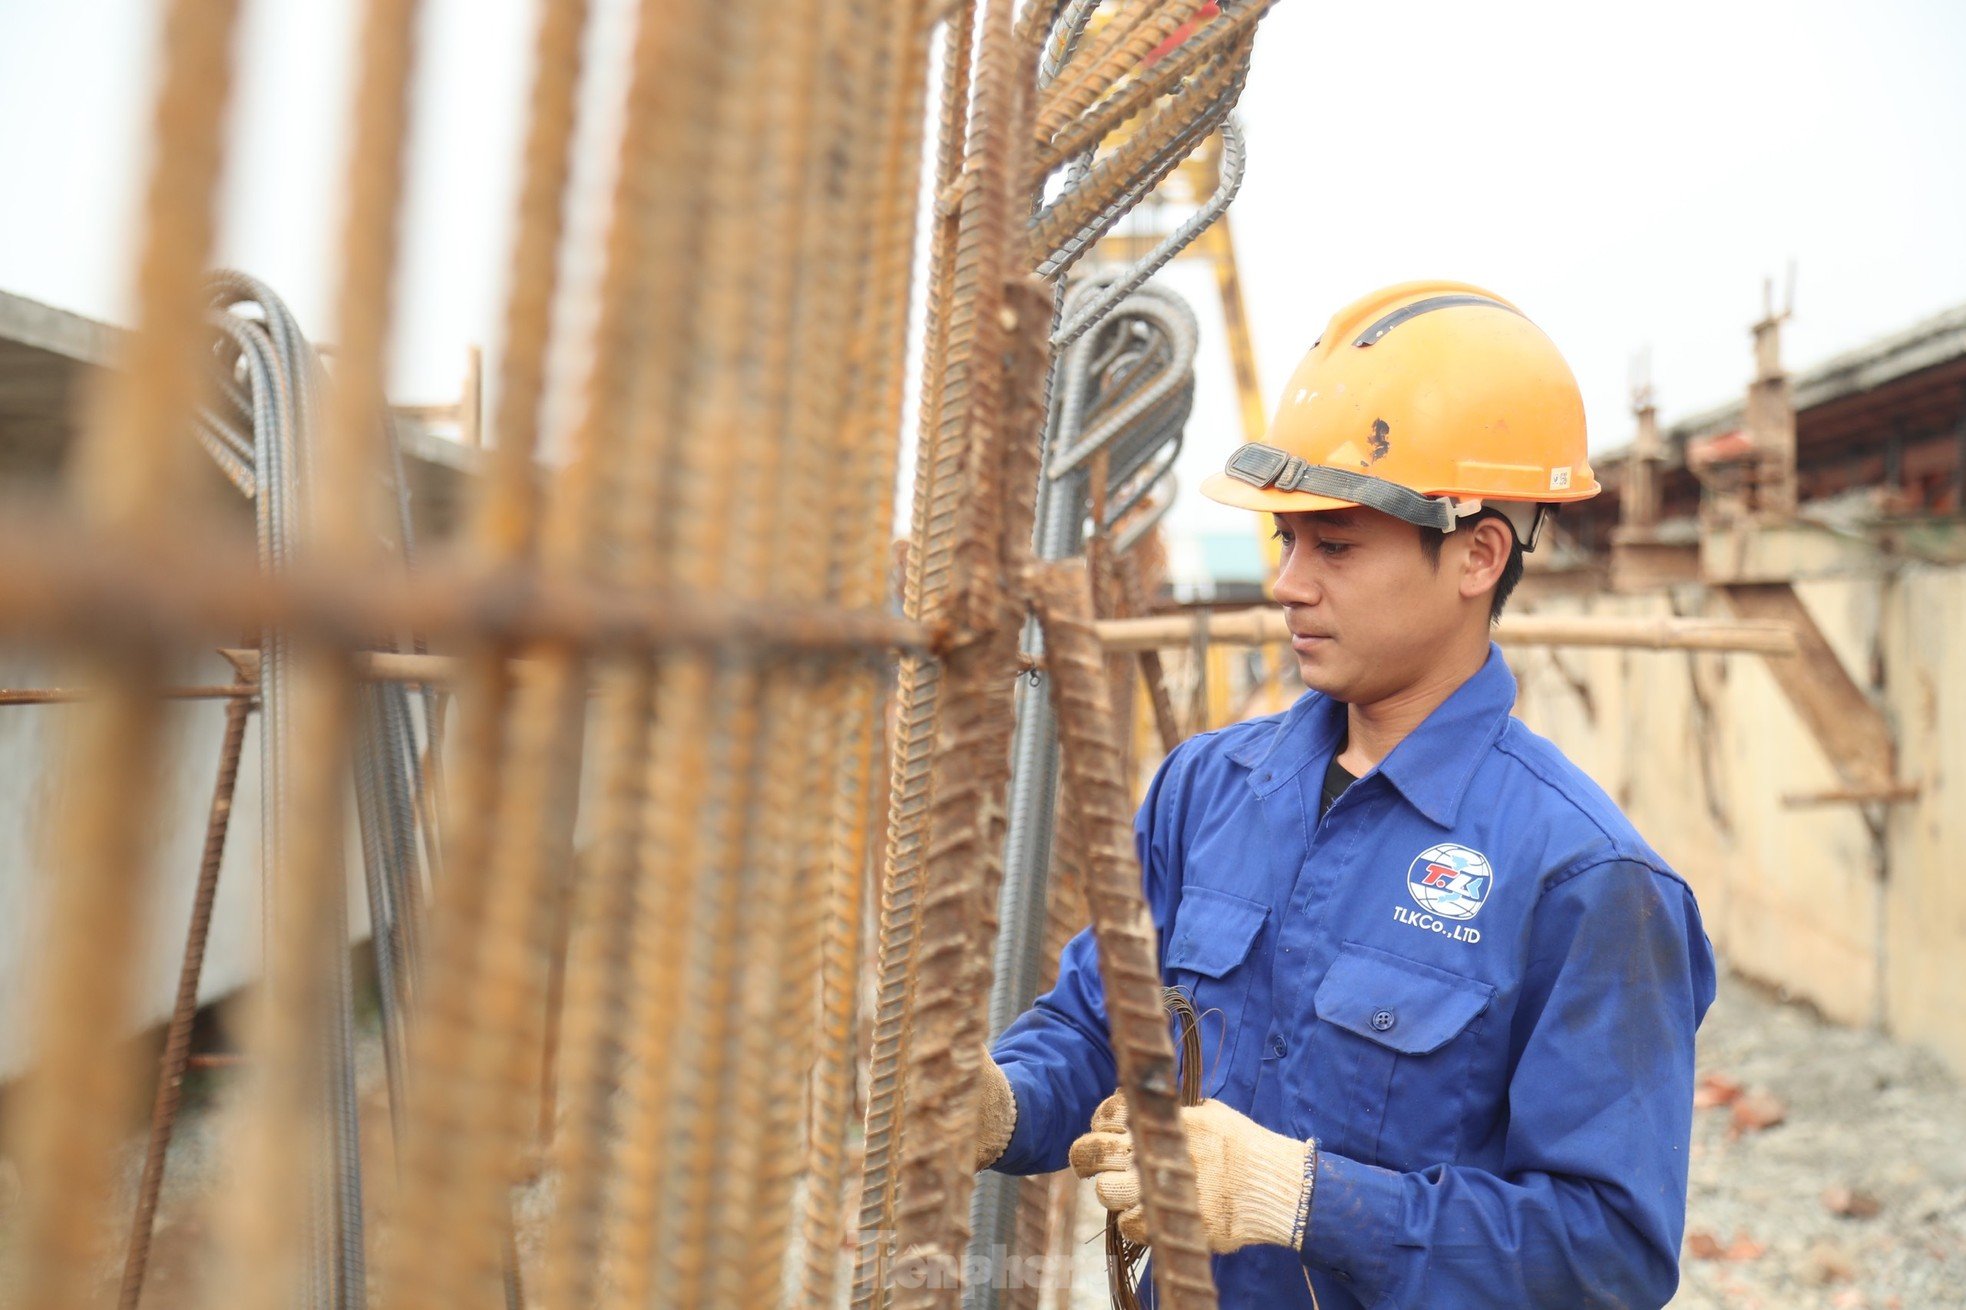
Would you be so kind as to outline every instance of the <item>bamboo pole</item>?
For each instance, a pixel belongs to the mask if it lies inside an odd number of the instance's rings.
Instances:
[[[1495,627],[1495,641],[1505,646],[1564,646],[1721,651],[1793,656],[1798,648],[1794,632],[1786,624],[1676,618],[1635,618],[1526,615],[1502,619]],[[1189,614],[1098,622],[1095,628],[1108,651],[1142,651],[1186,647],[1195,637],[1195,621]],[[1265,645],[1289,640],[1290,634],[1281,609],[1260,607],[1209,614],[1206,622],[1207,642],[1220,645]]]
[[[1782,623],[1720,620],[1545,616],[1520,616],[1499,621],[1494,634],[1499,645],[1518,647],[1580,647],[1705,651],[1787,656],[1797,653],[1794,631]],[[1142,653],[1189,646],[1195,635],[1194,618],[1179,615],[1099,620],[1093,627],[1108,653]],[[391,652],[366,652],[355,655],[352,666],[357,677],[373,681],[398,681],[448,686],[459,676],[459,663],[454,657]],[[1211,614],[1207,621],[1207,642],[1216,645],[1268,645],[1287,641],[1290,635],[1281,611],[1262,607]],[[248,675],[257,670],[258,651],[229,649],[220,652]],[[1043,665],[1027,660],[1009,673]],[[524,677],[524,662],[515,662],[515,670]],[[211,694],[231,694],[230,689],[213,689]],[[202,694],[208,689],[177,689]]]

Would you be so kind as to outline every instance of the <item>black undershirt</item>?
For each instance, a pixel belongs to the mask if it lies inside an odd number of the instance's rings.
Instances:
[[[1337,798],[1356,780],[1355,776],[1341,766],[1338,757],[1342,750],[1342,746],[1339,751],[1335,751],[1326,771],[1323,782],[1319,814],[1320,822]]]

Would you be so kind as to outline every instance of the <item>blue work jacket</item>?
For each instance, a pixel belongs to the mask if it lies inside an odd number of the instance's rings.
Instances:
[[[1324,770],[1345,737],[1345,705],[1310,692],[1286,712],[1189,739],[1164,761],[1135,824],[1165,982],[1189,989],[1203,1014],[1204,1091],[1276,1131],[1319,1143],[1309,1227],[1302,1251],[1257,1245],[1213,1261],[1223,1306],[1310,1306],[1305,1270],[1324,1310],[1366,1306],[1446,1310],[1663,1306],[1674,1292],[1687,1189],[1695,1031],[1715,993],[1715,966],[1693,896],[1603,792],[1548,742],[1511,717],[1516,681],[1493,647],[1483,668],[1318,818]],[[1064,948],[1057,984],[994,1045],[1019,1104],[1014,1134],[996,1169],[1015,1174],[1055,1171],[1117,1081],[1095,948],[1088,931]]]

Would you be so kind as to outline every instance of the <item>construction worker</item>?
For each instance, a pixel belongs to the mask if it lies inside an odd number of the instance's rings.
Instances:
[[[1584,772],[1510,715],[1517,685],[1489,633],[1555,505],[1596,495],[1578,386],[1552,342],[1513,305],[1477,287],[1433,281],[1391,286],[1339,311],[1289,382],[1267,443],[1243,445],[1201,489],[1214,500],[1272,515],[1282,551],[1275,587],[1307,694],[1286,712],[1193,737],[1168,755],[1137,817],[1137,844],[1166,983],[1188,989],[1203,1016],[1205,1103],[1182,1111],[1223,1306],[1412,1307],[1662,1307],[1674,1293],[1687,1187],[1695,1030],[1715,994],[1715,966],[1692,893]],[[1001,1036],[984,1071],[976,1161],[1016,1175],[1075,1167],[1134,1239],[1143,1239],[1138,1191],[1093,941],[1083,932],[1063,951],[1057,984]]]

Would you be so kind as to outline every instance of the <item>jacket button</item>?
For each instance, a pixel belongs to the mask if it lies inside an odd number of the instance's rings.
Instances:
[[[1270,1045],[1271,1053],[1275,1056],[1281,1057],[1287,1053],[1286,1043],[1279,1034],[1271,1037]]]
[[[1376,1030],[1382,1032],[1390,1030],[1396,1024],[1396,1016],[1391,1010],[1382,1009],[1373,1013],[1370,1019],[1371,1026]]]

